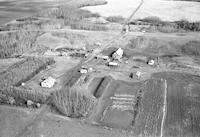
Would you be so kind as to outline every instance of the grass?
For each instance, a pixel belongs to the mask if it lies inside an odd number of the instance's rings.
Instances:
[[[32,20],[28,18],[23,18],[25,19],[20,19],[20,22],[18,23],[12,24],[8,24],[2,27],[1,30],[2,31],[20,30],[24,30],[39,31],[47,29],[49,30],[50,29],[59,29],[63,27],[64,25],[64,21],[62,20],[57,19],[47,20],[42,20],[44,19],[39,20],[39,19],[35,21],[36,20]]]
[[[141,56],[141,52],[142,50],[142,55],[148,56],[150,57],[154,57],[154,55],[168,55],[172,56],[174,55],[178,55],[174,41],[169,42],[162,39],[158,39],[154,37],[149,37],[139,36],[131,38],[126,46],[127,49],[124,49],[125,55],[128,57],[130,57],[131,53],[131,50],[128,49],[133,49],[138,51],[138,53],[136,52],[133,54],[132,52],[132,55],[136,55],[139,53]]]
[[[70,44],[74,45],[76,42],[77,40],[78,42],[81,38],[81,40],[86,40],[87,36],[86,36],[82,34],[67,33],[52,33],[52,35],[60,38],[64,38],[68,40],[69,40]]]
[[[40,34],[40,32],[36,31],[32,32],[28,31],[15,31],[17,32],[6,33],[0,34],[0,58],[7,58],[21,55],[26,52],[34,49],[35,48],[36,48],[33,43],[37,40],[36,39]]]
[[[182,54],[190,55],[195,56],[200,56],[200,41],[189,41],[189,42],[183,45],[182,45],[180,50]]]
[[[124,23],[125,20],[126,19],[121,16],[110,16],[105,19],[110,22],[120,23]]]
[[[53,106],[57,108],[56,109],[64,115],[68,116],[69,117],[78,118],[87,116],[89,113],[93,108],[95,103],[95,99],[90,95],[85,92],[85,91],[78,89],[66,87],[67,88],[65,88],[54,93],[52,97],[53,102]]]

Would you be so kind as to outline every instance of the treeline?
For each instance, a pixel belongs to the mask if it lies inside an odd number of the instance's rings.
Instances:
[[[89,11],[81,9],[66,7],[60,7],[58,8],[52,9],[43,11],[39,13],[38,13],[37,17],[45,17],[57,19],[64,19],[65,23],[65,25],[71,25],[69,24],[75,21],[80,21],[85,18],[93,17],[97,17],[101,16],[98,14],[94,14]]]
[[[172,23],[175,23],[177,29],[181,29],[189,31],[200,31],[200,22],[191,22],[184,20],[180,20],[182,21],[176,21]]]
[[[35,31],[15,31],[17,32],[4,33],[0,34],[0,58],[6,58],[20,55],[24,53],[25,52],[32,50],[34,48],[35,48],[34,42],[35,42],[37,37],[41,34],[41,32]]]
[[[103,24],[93,23],[86,21],[83,20],[86,18],[96,17],[100,17],[101,16],[97,13],[91,13],[90,11],[77,8],[70,7],[66,6],[67,7],[62,6],[57,8],[49,9],[39,12],[38,14],[32,17],[17,19],[16,21],[18,22],[14,23],[8,24],[0,28],[0,31],[20,30],[29,30],[34,31],[38,30],[39,31],[47,29],[60,29],[64,27],[65,26],[69,26],[73,29],[93,30],[107,30],[107,27]],[[120,17],[110,17],[109,20],[116,21],[121,21],[124,19]]]
[[[130,23],[130,24],[139,25],[150,25],[150,30],[154,30],[153,29],[158,31],[165,32],[173,32],[182,31],[180,30],[185,31],[200,31],[200,22],[190,22],[186,20],[175,21],[171,22],[167,21],[163,21],[159,18],[157,17],[147,17],[143,19],[139,19]]]
[[[108,29],[105,25],[101,24],[92,23],[87,21],[84,21],[85,18],[98,17],[100,17],[100,15],[96,13],[92,13],[89,11],[81,9],[66,7],[59,7],[59,8],[48,10],[42,12],[37,15],[39,17],[45,17],[57,19],[62,19],[64,20],[64,24],[65,26],[69,26],[73,29],[91,30],[97,31],[98,30],[106,30]]]
[[[52,95],[52,105],[61,113],[66,116],[75,118],[79,118],[88,116],[93,109],[94,105],[95,107],[96,100],[94,97],[87,92],[86,91],[74,88],[72,88],[66,87],[56,92]]]
[[[0,93],[0,103],[9,103],[9,98],[13,98],[17,101],[16,103],[18,104],[18,101],[26,103],[28,99],[29,100],[39,103],[43,103],[42,104],[46,103],[48,98],[51,95],[45,91],[41,90],[43,89],[38,90],[38,89],[36,90],[31,88],[21,87],[10,86],[8,87],[7,88],[2,90],[1,88]],[[2,95],[2,99],[1,97]],[[1,101],[2,100],[4,101]]]
[[[19,99],[26,100],[32,100],[32,101],[44,103],[48,96],[49,95],[44,92],[39,90],[34,90],[29,88],[21,87],[21,83],[27,81],[37,74],[42,70],[46,69],[47,66],[52,64],[56,62],[53,59],[49,58],[41,58],[29,57],[27,58],[10,66],[6,71],[0,73],[0,94],[13,97],[16,99],[21,98]]]

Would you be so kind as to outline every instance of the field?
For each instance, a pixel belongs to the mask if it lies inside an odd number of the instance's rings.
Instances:
[[[139,19],[151,16],[155,16],[160,18],[165,21],[172,21],[184,19],[191,21],[199,21],[199,15],[200,3],[194,2],[180,1],[176,1],[170,2],[172,1],[156,0],[147,0],[149,1],[145,1],[141,8],[134,17],[133,20],[138,19]],[[103,5],[96,7],[95,6],[83,8],[91,11],[95,13],[99,13],[100,15],[108,17],[111,16],[122,16],[126,18],[127,17],[131,14],[132,10],[135,9],[140,2],[140,0],[133,0],[135,1],[129,0],[124,1],[118,0],[108,0],[108,4],[107,5]],[[168,11],[173,11],[171,12]],[[181,11],[186,11],[184,12]]]
[[[85,5],[98,5],[105,4],[105,1],[103,0],[98,0],[92,1],[82,0],[77,2],[74,0],[61,0],[57,1],[51,0],[40,1],[36,0],[32,0],[28,2],[25,0],[21,0],[20,2],[16,0],[8,1],[3,1],[0,1],[1,8],[0,6],[1,11],[0,14],[1,20],[0,24],[4,24],[15,19],[20,18],[29,17],[34,15],[38,13],[38,11],[40,11],[44,9],[48,9],[56,7],[60,5],[69,5],[72,7],[81,7]]]
[[[126,19],[133,12],[139,1],[101,0],[49,0],[41,2],[36,0],[26,1],[11,0],[13,1],[0,1],[0,16],[6,16],[0,20],[3,24],[0,29],[0,137],[7,137],[67,137],[180,137],[200,137],[200,130],[200,104],[199,100],[200,96],[200,54],[199,11],[200,6],[198,2],[153,0],[145,1],[143,6],[131,20]],[[47,81],[48,87],[44,87],[42,82],[50,77],[55,80]],[[119,47],[124,52],[121,56]]]

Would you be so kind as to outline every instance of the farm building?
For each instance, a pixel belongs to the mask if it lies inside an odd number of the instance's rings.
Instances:
[[[124,49],[120,48],[114,53],[113,53],[112,57],[117,60],[120,60],[123,56],[123,50]]]
[[[118,63],[116,62],[109,62],[108,65],[111,66],[118,66]]]

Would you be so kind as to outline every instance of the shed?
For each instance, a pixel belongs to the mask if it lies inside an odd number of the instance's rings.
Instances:
[[[151,66],[155,65],[155,60],[153,59],[149,59],[147,63],[147,64]]]
[[[107,65],[112,66],[118,66],[118,63],[116,62],[109,62],[109,64]]]

